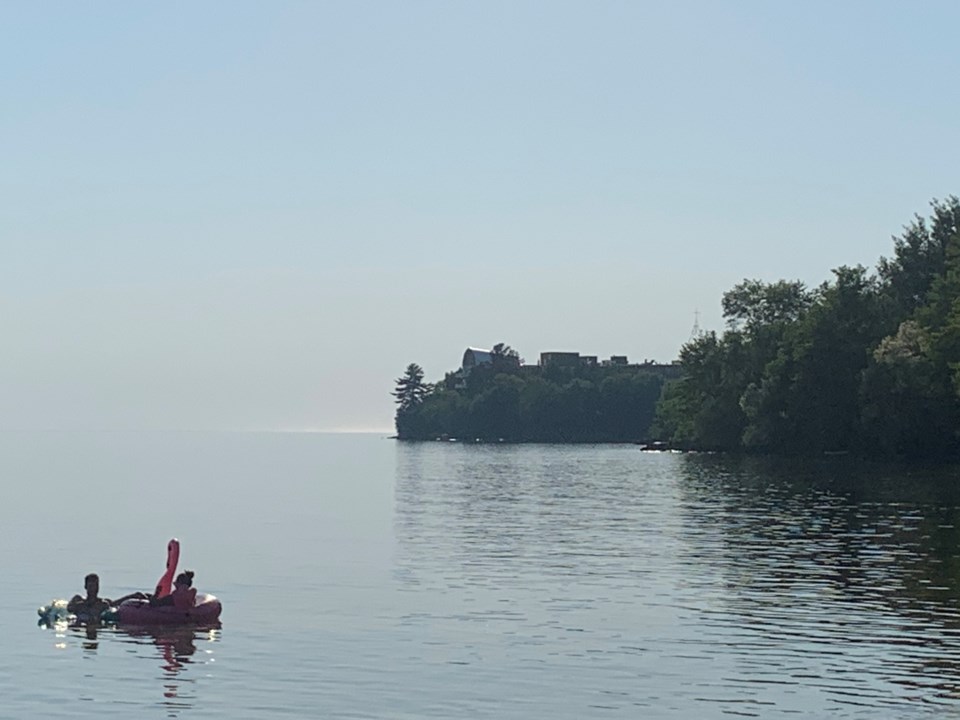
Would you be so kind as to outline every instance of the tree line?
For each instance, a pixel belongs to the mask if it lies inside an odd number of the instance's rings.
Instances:
[[[439,384],[425,384],[422,369],[413,363],[396,385],[398,438],[429,439],[445,436],[487,440],[570,442],[661,440],[677,448],[786,454],[835,452],[941,458],[960,454],[960,199],[933,200],[929,219],[917,215],[894,240],[893,257],[881,258],[875,268],[842,266],[832,271],[832,278],[814,289],[797,280],[744,280],[721,297],[726,330],[706,333],[684,345],[680,351],[681,379],[672,382],[640,368],[564,367],[524,368],[515,351],[502,344],[493,349],[492,363],[477,367],[468,374],[450,373]]]
[[[833,278],[812,290],[797,281],[762,282],[747,279],[723,295],[722,306],[727,328],[722,334],[708,333],[686,344],[679,353],[685,378],[667,387],[657,409],[655,432],[663,439],[684,448],[782,453],[846,452],[931,458],[957,456],[960,407],[960,200],[933,201],[930,219],[918,216],[895,238],[892,258],[881,258],[875,270],[844,266],[833,270]]]
[[[466,372],[449,372],[439,384],[425,383],[423,368],[412,363],[397,381],[393,394],[397,401],[396,428],[399,439],[426,440],[446,437],[471,440],[521,442],[616,442],[646,440],[664,384],[664,377],[634,366],[620,367],[583,366],[522,366],[517,352],[501,342],[492,351],[491,363],[479,365]]]

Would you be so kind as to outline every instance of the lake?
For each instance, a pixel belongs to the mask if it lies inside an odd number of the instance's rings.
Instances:
[[[797,462],[644,452],[633,446],[520,446],[447,443],[403,444],[370,434],[0,433],[4,651],[0,657],[0,716],[14,718],[487,718],[954,717],[960,710],[960,503],[955,468],[905,469],[841,458]],[[163,571],[168,538],[181,539],[181,568],[196,570],[195,586],[223,600],[222,627],[202,630],[40,629],[36,606],[82,591],[83,575],[98,571],[106,597],[152,588]]]

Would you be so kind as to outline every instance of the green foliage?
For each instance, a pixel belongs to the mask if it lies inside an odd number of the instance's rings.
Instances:
[[[809,306],[812,300],[803,283],[796,281],[781,281],[771,284],[765,284],[757,280],[745,280],[723,295],[722,301],[723,315],[733,330],[745,325],[747,331],[752,332],[773,324],[796,321]]]
[[[934,201],[932,219],[917,218],[894,243],[894,258],[880,260],[875,276],[862,266],[837,268],[833,279],[810,293],[796,280],[769,284],[747,279],[723,295],[722,306],[729,328],[720,338],[710,333],[684,346],[680,355],[686,378],[667,387],[659,406],[654,428],[659,438],[689,448],[800,453],[844,451],[934,456],[957,455],[960,412],[960,200]]]
[[[403,437],[417,433],[419,419],[417,415],[419,410],[432,387],[424,382],[424,370],[415,363],[411,363],[407,367],[403,376],[397,379],[395,389],[392,393],[398,405],[395,420],[398,436]]]
[[[894,454],[912,456],[939,454],[952,443],[957,425],[956,406],[943,373],[938,370],[931,356],[932,343],[929,332],[913,319],[902,322],[895,335],[884,338],[872,353],[869,366],[864,373],[860,389],[861,433],[867,447],[886,449]]]
[[[517,373],[522,362],[518,352],[504,343],[497,343],[491,350],[492,366],[494,373]]]
[[[406,385],[398,384],[398,433],[408,437],[454,436],[467,438],[550,441],[554,442],[659,439],[682,448],[783,453],[855,452],[944,458],[960,456],[960,199],[954,196],[933,203],[930,219],[918,217],[894,241],[893,257],[880,259],[875,274],[862,266],[836,268],[832,279],[810,292],[800,281],[764,282],[747,278],[722,296],[726,332],[701,335],[680,349],[681,380],[668,382],[634,368],[553,366],[531,369],[523,367],[517,353],[502,343],[493,348],[493,363],[476,368],[465,378],[453,372],[431,392],[408,370]]]
[[[893,305],[892,312],[896,319],[895,325],[906,319],[927,304],[929,291],[935,282],[944,275],[947,245],[960,227],[960,200],[954,195],[943,201],[934,200],[931,204],[933,212],[929,222],[917,215],[900,236],[894,238],[894,258],[881,258],[878,265],[878,272],[884,283],[886,292]]]
[[[787,359],[789,373],[779,379],[790,384],[783,389],[784,398],[777,410],[785,420],[786,435],[779,439],[778,449],[791,452],[849,451],[855,444],[854,432],[858,421],[860,377],[868,362],[868,349],[876,346],[882,337],[878,283],[862,266],[840,268],[834,271],[835,280],[818,288],[816,301],[785,337],[781,350]]]
[[[931,242],[942,250],[942,261],[937,265],[938,273],[926,283],[925,303],[915,308],[911,318],[901,322],[895,333],[884,338],[873,351],[870,366],[864,374],[861,390],[861,425],[867,443],[874,447],[887,447],[902,455],[940,455],[956,453],[960,420],[960,236],[956,224],[960,219],[956,198],[951,198],[952,205],[935,204],[934,231],[930,233]],[[948,227],[946,217],[949,206],[953,208],[952,227]]]
[[[430,386],[424,382],[424,370],[414,362],[407,366],[404,375],[396,380],[396,386],[392,394],[396,399],[399,411],[407,411],[419,405],[430,390]]]
[[[567,368],[558,376],[538,367],[521,367],[518,353],[502,344],[494,348],[493,363],[474,368],[465,376],[451,372],[417,403],[398,415],[398,436],[405,439],[431,439],[447,437],[471,440],[525,442],[621,442],[646,440],[664,382],[663,377],[636,367],[589,367]]]
[[[739,399],[748,385],[747,372],[750,352],[754,349],[738,331],[730,331],[721,339],[714,333],[708,333],[686,344],[681,350],[680,359],[685,371],[685,378],[667,387],[657,411],[656,427],[658,436],[676,446],[713,450],[737,447],[744,428],[746,418]]]

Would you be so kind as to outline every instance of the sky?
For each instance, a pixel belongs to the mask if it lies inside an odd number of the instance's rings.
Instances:
[[[744,278],[823,283],[840,264],[873,266],[915,214],[928,215],[930,200],[960,193],[958,2],[679,0],[675,1],[293,2],[91,2],[6,2],[0,12],[0,430],[186,430],[389,431],[393,422],[393,381],[414,361],[435,381],[459,365],[464,348],[508,343],[530,363],[549,350],[670,362],[690,336],[696,316],[702,329],[722,330],[721,295]]]

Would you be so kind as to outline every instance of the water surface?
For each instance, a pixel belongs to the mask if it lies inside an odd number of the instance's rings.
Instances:
[[[641,452],[634,446],[521,446],[395,443],[375,436],[260,434],[22,434],[0,435],[0,472],[5,480],[0,517],[6,639],[0,661],[0,694],[11,717],[146,717],[511,718],[799,716],[844,718],[954,716],[960,709],[960,578],[957,513],[960,503],[951,468],[906,470],[839,458],[803,464]],[[196,586],[224,600],[223,628],[146,632],[120,628],[39,630],[33,616],[37,604],[80,591],[84,573],[97,570],[107,596],[152,587],[163,570],[166,540],[175,535],[182,541],[181,566],[197,570]]]

